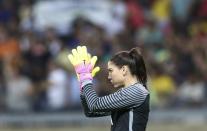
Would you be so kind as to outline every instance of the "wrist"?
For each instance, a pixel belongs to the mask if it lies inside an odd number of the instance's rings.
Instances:
[[[85,80],[81,82],[80,83],[80,87],[82,93],[82,91],[84,86],[88,84],[92,84],[92,80]]]

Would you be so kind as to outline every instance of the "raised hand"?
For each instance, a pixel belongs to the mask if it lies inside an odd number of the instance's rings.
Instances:
[[[100,67],[96,67],[94,68],[95,65],[97,60],[97,56],[93,56],[91,59],[91,55],[87,52],[87,50],[86,46],[79,46],[75,49],[72,49],[72,54],[69,54],[68,57],[69,61],[71,62],[75,69],[78,79],[81,83],[85,80],[92,80],[95,75],[100,69]]]

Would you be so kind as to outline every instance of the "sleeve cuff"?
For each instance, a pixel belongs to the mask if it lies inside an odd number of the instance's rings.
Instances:
[[[86,80],[81,83],[81,87],[82,89],[85,85],[89,84],[92,84],[92,80]]]

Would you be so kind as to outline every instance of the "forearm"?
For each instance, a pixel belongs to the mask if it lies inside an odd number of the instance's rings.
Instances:
[[[89,109],[84,95],[82,93],[80,96],[82,105],[84,112],[85,116],[90,117],[99,117],[111,115],[111,112],[93,112],[89,110],[91,109]]]

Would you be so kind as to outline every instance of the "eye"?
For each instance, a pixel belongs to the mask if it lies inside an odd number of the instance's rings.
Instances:
[[[112,69],[108,69],[108,73],[109,71],[110,73],[114,71]]]

